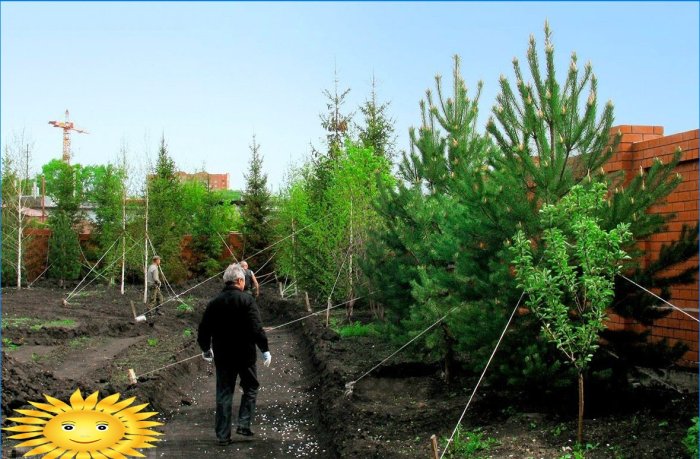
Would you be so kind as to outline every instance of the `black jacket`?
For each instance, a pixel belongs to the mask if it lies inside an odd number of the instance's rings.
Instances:
[[[262,353],[269,351],[267,338],[263,329],[259,311],[253,297],[237,289],[231,285],[226,285],[222,292],[208,304],[201,321],[198,332],[198,343],[203,352],[213,348],[216,367],[245,367],[252,366],[256,360],[256,344]]]

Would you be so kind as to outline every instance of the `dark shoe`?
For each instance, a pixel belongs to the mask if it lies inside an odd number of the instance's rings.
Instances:
[[[229,438],[230,439],[218,439],[217,441],[217,445],[221,446],[225,446],[233,443],[233,440]]]
[[[249,428],[245,428],[239,427],[236,429],[236,433],[247,437],[251,437],[255,435]]]

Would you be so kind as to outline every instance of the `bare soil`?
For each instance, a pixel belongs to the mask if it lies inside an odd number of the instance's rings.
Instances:
[[[159,414],[165,439],[154,449],[142,451],[149,457],[180,458],[285,458],[289,457],[350,458],[430,458],[429,437],[435,433],[440,439],[450,435],[474,387],[477,377],[466,375],[450,385],[445,384],[435,363],[417,361],[408,353],[403,353],[358,382],[348,397],[344,387],[396,349],[378,338],[342,338],[324,326],[320,317],[309,318],[268,333],[273,360],[269,369],[259,365],[260,391],[252,441],[238,436],[233,445],[216,447],[213,429],[215,379],[212,366],[197,357],[164,369],[160,368],[200,354],[195,342],[197,325],[207,302],[222,286],[214,280],[188,293],[184,299],[194,310],[188,313],[173,300],[163,307],[165,314],[147,323],[136,323],[129,303],[133,301],[139,313],[144,312],[141,289],[132,286],[123,296],[113,287],[90,287],[63,306],[61,301],[69,291],[45,285],[22,291],[2,289],[2,425],[8,426],[7,416],[30,401],[41,401],[44,393],[65,400],[78,387],[85,393],[99,391],[102,397],[114,393],[135,397]],[[589,395],[586,424],[587,458],[686,458],[681,441],[698,406],[697,387],[684,394],[660,386],[646,385],[633,390]],[[473,456],[496,458],[561,458],[572,452],[575,436],[576,393],[563,394],[549,401],[486,385],[481,387],[463,421],[463,427],[495,439],[495,444]],[[307,314],[299,303],[280,299],[273,288],[265,290],[258,301],[267,326],[274,326]],[[17,441],[7,439],[3,431],[2,458],[20,456],[26,451],[13,451]],[[140,377],[137,386],[128,385],[127,370],[131,367]]]

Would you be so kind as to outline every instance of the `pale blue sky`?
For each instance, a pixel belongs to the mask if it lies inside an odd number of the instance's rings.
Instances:
[[[572,50],[582,63],[590,60],[599,79],[599,99],[615,102],[616,123],[664,125],[668,134],[698,128],[698,58],[699,54],[698,3],[624,2],[543,2],[243,3],[213,2],[1,3],[1,141],[23,129],[33,141],[33,169],[61,155],[61,131],[48,125],[48,120],[62,120],[67,107],[75,123],[91,132],[87,135],[73,134],[74,163],[93,164],[116,160],[122,142],[126,142],[132,163],[143,169],[154,158],[161,133],[165,133],[170,153],[181,170],[191,171],[204,165],[209,172],[230,173],[232,188],[243,188],[252,134],[257,135],[270,183],[276,191],[291,163],[299,163],[309,154],[309,144],[321,145],[319,114],[326,107],[322,89],[332,88],[334,65],[338,71],[341,88],[351,87],[347,108],[354,111],[368,97],[372,73],[376,76],[380,101],[391,101],[390,114],[395,118],[399,149],[408,149],[408,128],[419,123],[418,103],[427,88],[434,87],[434,74],[450,75],[453,54],[461,55],[463,75],[470,89],[483,80],[480,125],[482,129],[496,97],[499,74],[512,75],[512,57],[524,58],[530,33],[542,44],[544,20],[549,18],[562,76]]]

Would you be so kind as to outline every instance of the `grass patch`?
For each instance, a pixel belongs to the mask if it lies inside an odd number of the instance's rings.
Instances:
[[[76,321],[72,319],[64,319],[50,320],[46,321],[41,319],[25,317],[19,317],[17,318],[6,318],[2,320],[2,329],[11,328],[27,328],[33,331],[38,331],[43,328],[54,328],[73,327],[76,325]]]
[[[75,320],[71,319],[60,319],[56,320],[44,322],[40,322],[35,324],[29,328],[34,331],[38,331],[43,328],[63,328],[67,327],[70,328],[75,326],[76,324]]]
[[[157,346],[158,344],[158,339],[156,338],[149,338],[147,341],[148,346],[153,347]]]
[[[343,326],[337,327],[333,327],[336,332],[343,338],[352,337],[375,336],[381,336],[381,326],[375,323],[363,324],[359,322],[356,322],[351,324]]]
[[[493,437],[488,437],[478,428],[472,431],[464,430],[459,426],[453,439],[453,443],[446,457],[453,458],[481,458],[483,454],[487,454],[491,447],[500,443]],[[447,445],[447,439],[443,437],[443,443]]]
[[[9,353],[9,351],[13,351],[19,348],[20,345],[14,343],[11,339],[7,338],[2,338],[2,342],[3,348],[5,348]]]
[[[82,337],[77,337],[70,340],[68,344],[70,345],[68,346],[72,348],[76,348],[83,347],[90,339],[90,337],[86,336],[80,336]]]

